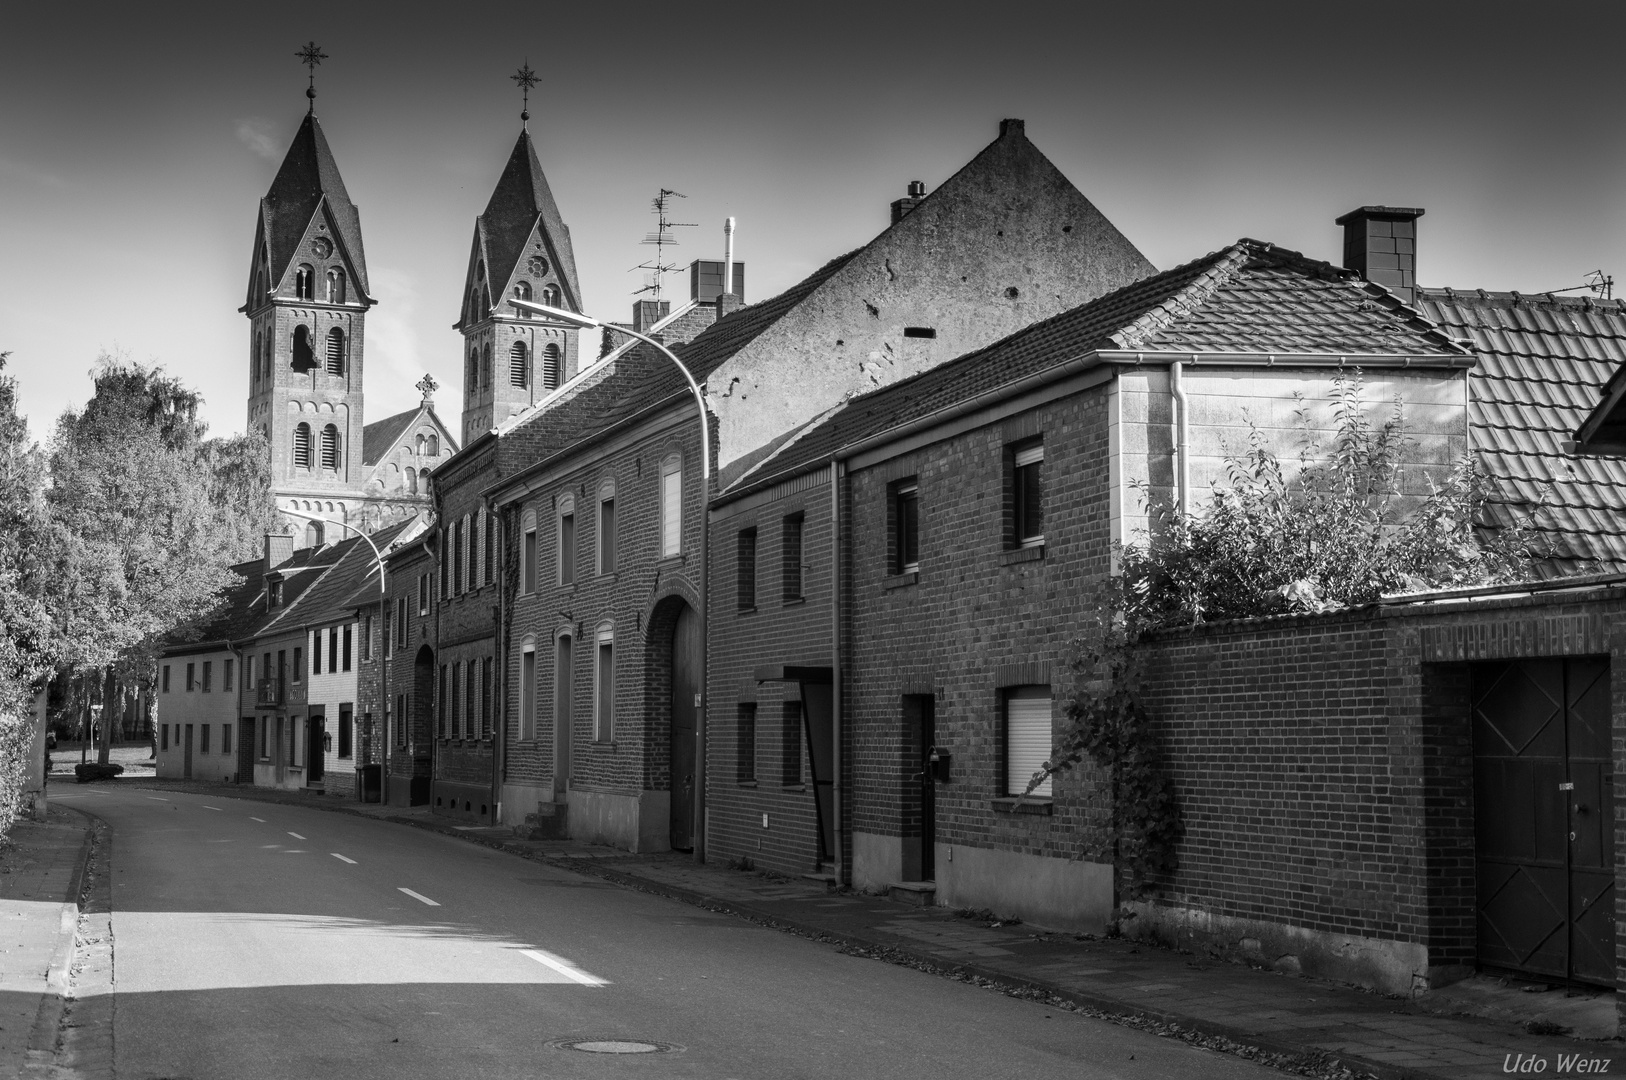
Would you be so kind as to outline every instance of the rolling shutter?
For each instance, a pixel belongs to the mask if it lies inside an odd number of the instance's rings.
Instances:
[[[1050,755],[1052,744],[1052,698],[1047,695],[1043,697],[1010,697],[1006,704],[1006,794],[1019,795],[1025,790],[1033,775],[1041,769]],[[1052,778],[1048,778],[1031,793],[1036,796],[1050,797],[1052,791]]]
[[[662,475],[662,557],[678,555],[681,550],[682,500],[682,472],[675,469]]]

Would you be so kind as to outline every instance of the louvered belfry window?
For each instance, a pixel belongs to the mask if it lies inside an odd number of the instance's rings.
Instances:
[[[324,469],[337,471],[339,467],[339,437],[336,427],[329,425],[323,429],[321,436],[321,451],[322,465]]]
[[[306,424],[300,423],[295,427],[293,435],[293,449],[294,463],[296,467],[308,469],[312,467],[312,448],[310,427]]]
[[[550,342],[543,350],[543,389],[550,391],[557,388],[562,382],[561,361],[561,351],[558,345]]]
[[[522,342],[517,341],[512,344],[510,351],[510,381],[512,387],[523,388],[528,385],[528,369],[526,345]]]
[[[326,339],[326,370],[329,375],[340,376],[344,375],[344,336],[341,329],[334,327],[329,332]]]

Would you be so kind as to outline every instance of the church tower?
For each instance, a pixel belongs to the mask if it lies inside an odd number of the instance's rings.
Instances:
[[[505,304],[510,296],[581,312],[581,297],[568,227],[563,222],[544,175],[529,131],[524,126],[483,213],[477,217],[458,322],[454,326],[464,337],[464,406],[460,436],[463,444],[542,399],[577,373],[579,331],[548,328]],[[535,80],[527,65],[514,79],[527,89]]]
[[[268,438],[274,491],[280,496],[330,497],[360,490],[363,483],[363,379],[366,312],[376,301],[370,296],[358,210],[350,199],[315,113],[313,102],[260,206],[245,304],[240,310],[250,320],[248,425]]]

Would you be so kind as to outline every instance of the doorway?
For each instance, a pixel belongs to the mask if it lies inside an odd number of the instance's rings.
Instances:
[[[1474,757],[1478,957],[1480,964],[1524,974],[1613,986],[1615,981],[1613,785],[1608,659],[1599,657],[1485,663],[1472,666],[1471,692]]]
[[[567,802],[571,767],[572,730],[573,719],[572,698],[573,675],[572,638],[568,635],[562,635],[556,639],[556,660],[555,683],[553,799],[557,803]]]
[[[698,618],[692,608],[685,604],[678,613],[674,626],[671,655],[670,822],[670,843],[674,850],[689,851],[693,850],[693,837],[697,751],[698,708],[703,666],[702,645]]]
[[[927,694],[910,694],[903,697],[904,744],[903,778],[904,842],[903,880],[935,881],[935,762],[935,697]]]
[[[315,784],[323,781],[325,773],[325,716],[319,712],[309,716],[308,723],[306,757],[307,755],[307,784]]]
[[[183,775],[184,779],[191,779],[193,775],[193,724],[185,724],[184,729],[184,742]]]

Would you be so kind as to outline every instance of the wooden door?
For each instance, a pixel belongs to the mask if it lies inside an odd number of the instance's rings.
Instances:
[[[1478,943],[1480,964],[1535,975],[1613,985],[1615,978],[1613,807],[1608,662],[1602,658],[1569,658],[1474,665],[1472,697],[1474,752]]]
[[[678,616],[674,630],[671,661],[671,728],[670,751],[670,842],[673,850],[688,851],[693,849],[698,701],[701,690],[703,659],[698,619],[692,609],[685,606]]]

